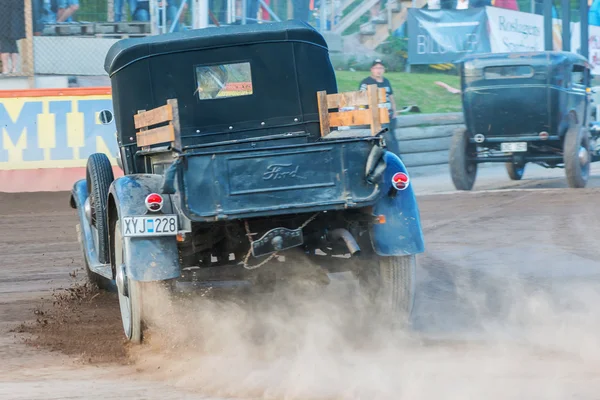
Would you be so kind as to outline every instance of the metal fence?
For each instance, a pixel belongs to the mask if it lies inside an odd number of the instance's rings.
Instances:
[[[321,31],[330,31],[337,35],[351,31],[362,33],[367,21],[372,20],[374,11],[385,9],[390,3],[402,3],[402,7],[410,6],[412,0],[1,0],[0,21],[0,47],[2,70],[10,75],[32,78],[40,76],[83,77],[106,77],[103,67],[104,58],[111,45],[121,38],[137,37],[211,26],[220,26],[232,24],[246,24],[295,19],[306,21]],[[515,3],[519,11],[542,14],[542,0],[468,0],[470,7],[476,4],[491,5],[509,2]],[[426,8],[456,8],[461,0],[427,0]],[[565,0],[554,0],[553,14],[556,19],[562,16]],[[578,22],[579,0],[569,0],[571,4],[570,20]],[[407,33],[402,26],[393,28],[403,37]],[[381,26],[376,20],[373,26]],[[17,50],[13,48],[17,39]]]

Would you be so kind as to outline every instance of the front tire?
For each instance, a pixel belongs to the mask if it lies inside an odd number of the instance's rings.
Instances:
[[[512,162],[508,162],[505,164],[507,172],[511,180],[521,180],[524,174],[525,164],[516,164]]]
[[[454,185],[457,190],[462,190],[467,191],[472,189],[476,180],[477,170],[477,163],[469,160],[468,157],[471,153],[475,153],[475,145],[470,143],[469,142],[469,134],[467,130],[460,130],[454,134],[449,152],[449,164],[451,177]]]
[[[359,277],[359,283],[370,307],[375,309],[375,314],[394,324],[399,323],[403,325],[409,324],[413,308],[416,289],[416,255],[409,255],[405,256],[378,256],[377,262],[366,266]]]
[[[589,178],[591,161],[590,146],[590,138],[587,130],[576,126],[571,126],[567,132],[564,141],[564,163],[567,182],[569,187],[574,188],[584,188],[587,184]]]

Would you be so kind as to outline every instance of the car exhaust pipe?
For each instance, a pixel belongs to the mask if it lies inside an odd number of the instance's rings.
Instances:
[[[361,251],[359,246],[354,238],[350,232],[346,229],[342,228],[338,228],[328,232],[327,235],[328,240],[333,241],[340,239],[344,241],[350,252],[352,256],[359,255]]]

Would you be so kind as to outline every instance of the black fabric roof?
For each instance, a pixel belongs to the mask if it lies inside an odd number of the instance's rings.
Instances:
[[[286,21],[273,23],[238,25],[223,27],[214,27],[150,36],[142,38],[123,39],[114,44],[109,50],[105,59],[105,70],[111,76],[120,69],[138,60],[158,55],[180,52],[216,48],[220,48],[232,46],[232,52],[236,52],[233,47],[259,43],[295,41],[299,41],[327,48],[327,43],[319,32],[306,23],[298,21]]]

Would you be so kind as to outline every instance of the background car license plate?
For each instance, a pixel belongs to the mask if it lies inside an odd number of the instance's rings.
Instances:
[[[122,223],[122,234],[126,237],[136,237],[159,236],[176,235],[178,231],[177,215],[158,215],[156,216],[146,216],[124,217]]]
[[[507,143],[501,143],[501,151],[504,152],[526,152],[527,150],[527,142],[509,142]]]

